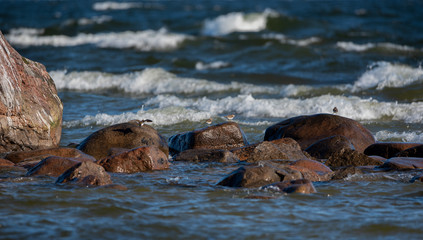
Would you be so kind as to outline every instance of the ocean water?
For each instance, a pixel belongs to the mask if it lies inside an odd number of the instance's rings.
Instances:
[[[224,115],[233,114],[251,143],[262,141],[266,127],[285,119],[305,114],[330,113],[337,106],[340,115],[357,120],[372,132],[378,141],[423,142],[423,2],[418,0],[394,1],[277,0],[259,1],[198,0],[112,1],[82,1],[2,0],[0,4],[0,30],[21,55],[44,64],[55,82],[64,105],[62,146],[79,142],[93,132],[106,126],[135,119],[153,119],[152,126],[166,137],[206,126],[205,120],[212,117],[214,123],[225,122]],[[415,239],[423,236],[421,220],[423,199],[422,183],[408,183],[417,172],[374,173],[331,182],[314,183],[318,193],[311,195],[284,195],[253,189],[233,189],[219,187],[215,184],[238,165],[173,163],[169,170],[128,175],[112,174],[113,182],[127,186],[128,191],[100,188],[68,188],[54,185],[53,178],[26,178],[22,170],[0,170],[0,239],[100,238],[105,239],[187,239],[301,239],[308,238],[331,239]],[[276,197],[272,199],[249,199],[255,195]]]

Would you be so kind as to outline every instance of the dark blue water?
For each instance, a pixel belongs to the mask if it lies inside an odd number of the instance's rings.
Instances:
[[[212,117],[215,123],[224,122],[224,115],[233,114],[251,142],[261,141],[267,127],[284,119],[304,114],[331,112],[336,105],[340,115],[357,120],[370,130],[379,141],[423,142],[422,124],[423,118],[423,1],[417,1],[202,1],[17,1],[1,0],[0,5],[0,30],[21,55],[44,64],[55,82],[64,105],[64,119],[61,146],[80,141],[97,129],[133,119],[153,119],[153,126],[166,137],[205,126],[205,120]],[[217,188],[215,183],[237,166],[175,163],[168,171],[130,175],[113,175],[113,181],[128,186],[128,192],[109,189],[66,189],[54,185],[54,178],[24,178],[21,170],[0,172],[0,239],[48,238],[201,238],[245,238],[294,239],[315,238],[330,239],[419,238],[422,234],[420,220],[422,199],[421,184],[407,182],[415,173],[370,174],[363,177],[354,176],[342,181],[316,184],[318,193],[310,196],[296,195],[279,195],[269,200],[245,199],[252,195],[273,195],[256,189],[240,190]]]

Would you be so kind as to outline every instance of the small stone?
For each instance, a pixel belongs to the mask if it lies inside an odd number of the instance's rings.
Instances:
[[[307,194],[316,193],[316,190],[313,184],[310,180],[304,179],[297,179],[299,180],[286,181],[274,183],[265,186],[261,188],[265,190],[266,190],[282,192],[289,193],[298,193]]]

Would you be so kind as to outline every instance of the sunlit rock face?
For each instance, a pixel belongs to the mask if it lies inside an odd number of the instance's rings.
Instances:
[[[42,64],[30,60],[23,57],[14,49],[13,50],[0,31],[0,152],[6,152],[26,150],[31,150],[57,147],[60,141],[62,120],[63,106],[61,101],[57,94],[57,90],[53,81]]]

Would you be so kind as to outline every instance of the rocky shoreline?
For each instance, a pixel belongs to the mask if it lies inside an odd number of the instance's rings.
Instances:
[[[240,166],[221,180],[216,179],[216,186],[236,188],[257,188],[269,191],[307,194],[317,192],[312,182],[335,181],[353,175],[387,171],[409,171],[423,169],[423,144],[395,142],[389,143],[377,143],[371,132],[356,121],[334,114],[319,114],[293,117],[267,127],[263,141],[256,143],[249,143],[241,127],[234,120],[183,133],[176,133],[167,140],[155,129],[142,121],[136,120],[107,127],[93,133],[81,142],[67,147],[59,147],[63,108],[53,81],[41,64],[33,62],[21,56],[9,45],[0,32],[0,64],[3,74],[0,80],[1,99],[0,104],[0,167],[4,169],[23,168],[27,170],[25,177],[40,176],[49,176],[55,179],[55,184],[71,184],[82,187],[93,186],[106,186],[125,190],[125,186],[113,185],[113,178],[109,173],[131,174],[140,172],[161,171],[171,168],[173,162],[182,161],[195,163],[200,162],[217,162]],[[423,173],[417,172],[409,182],[422,181]]]

